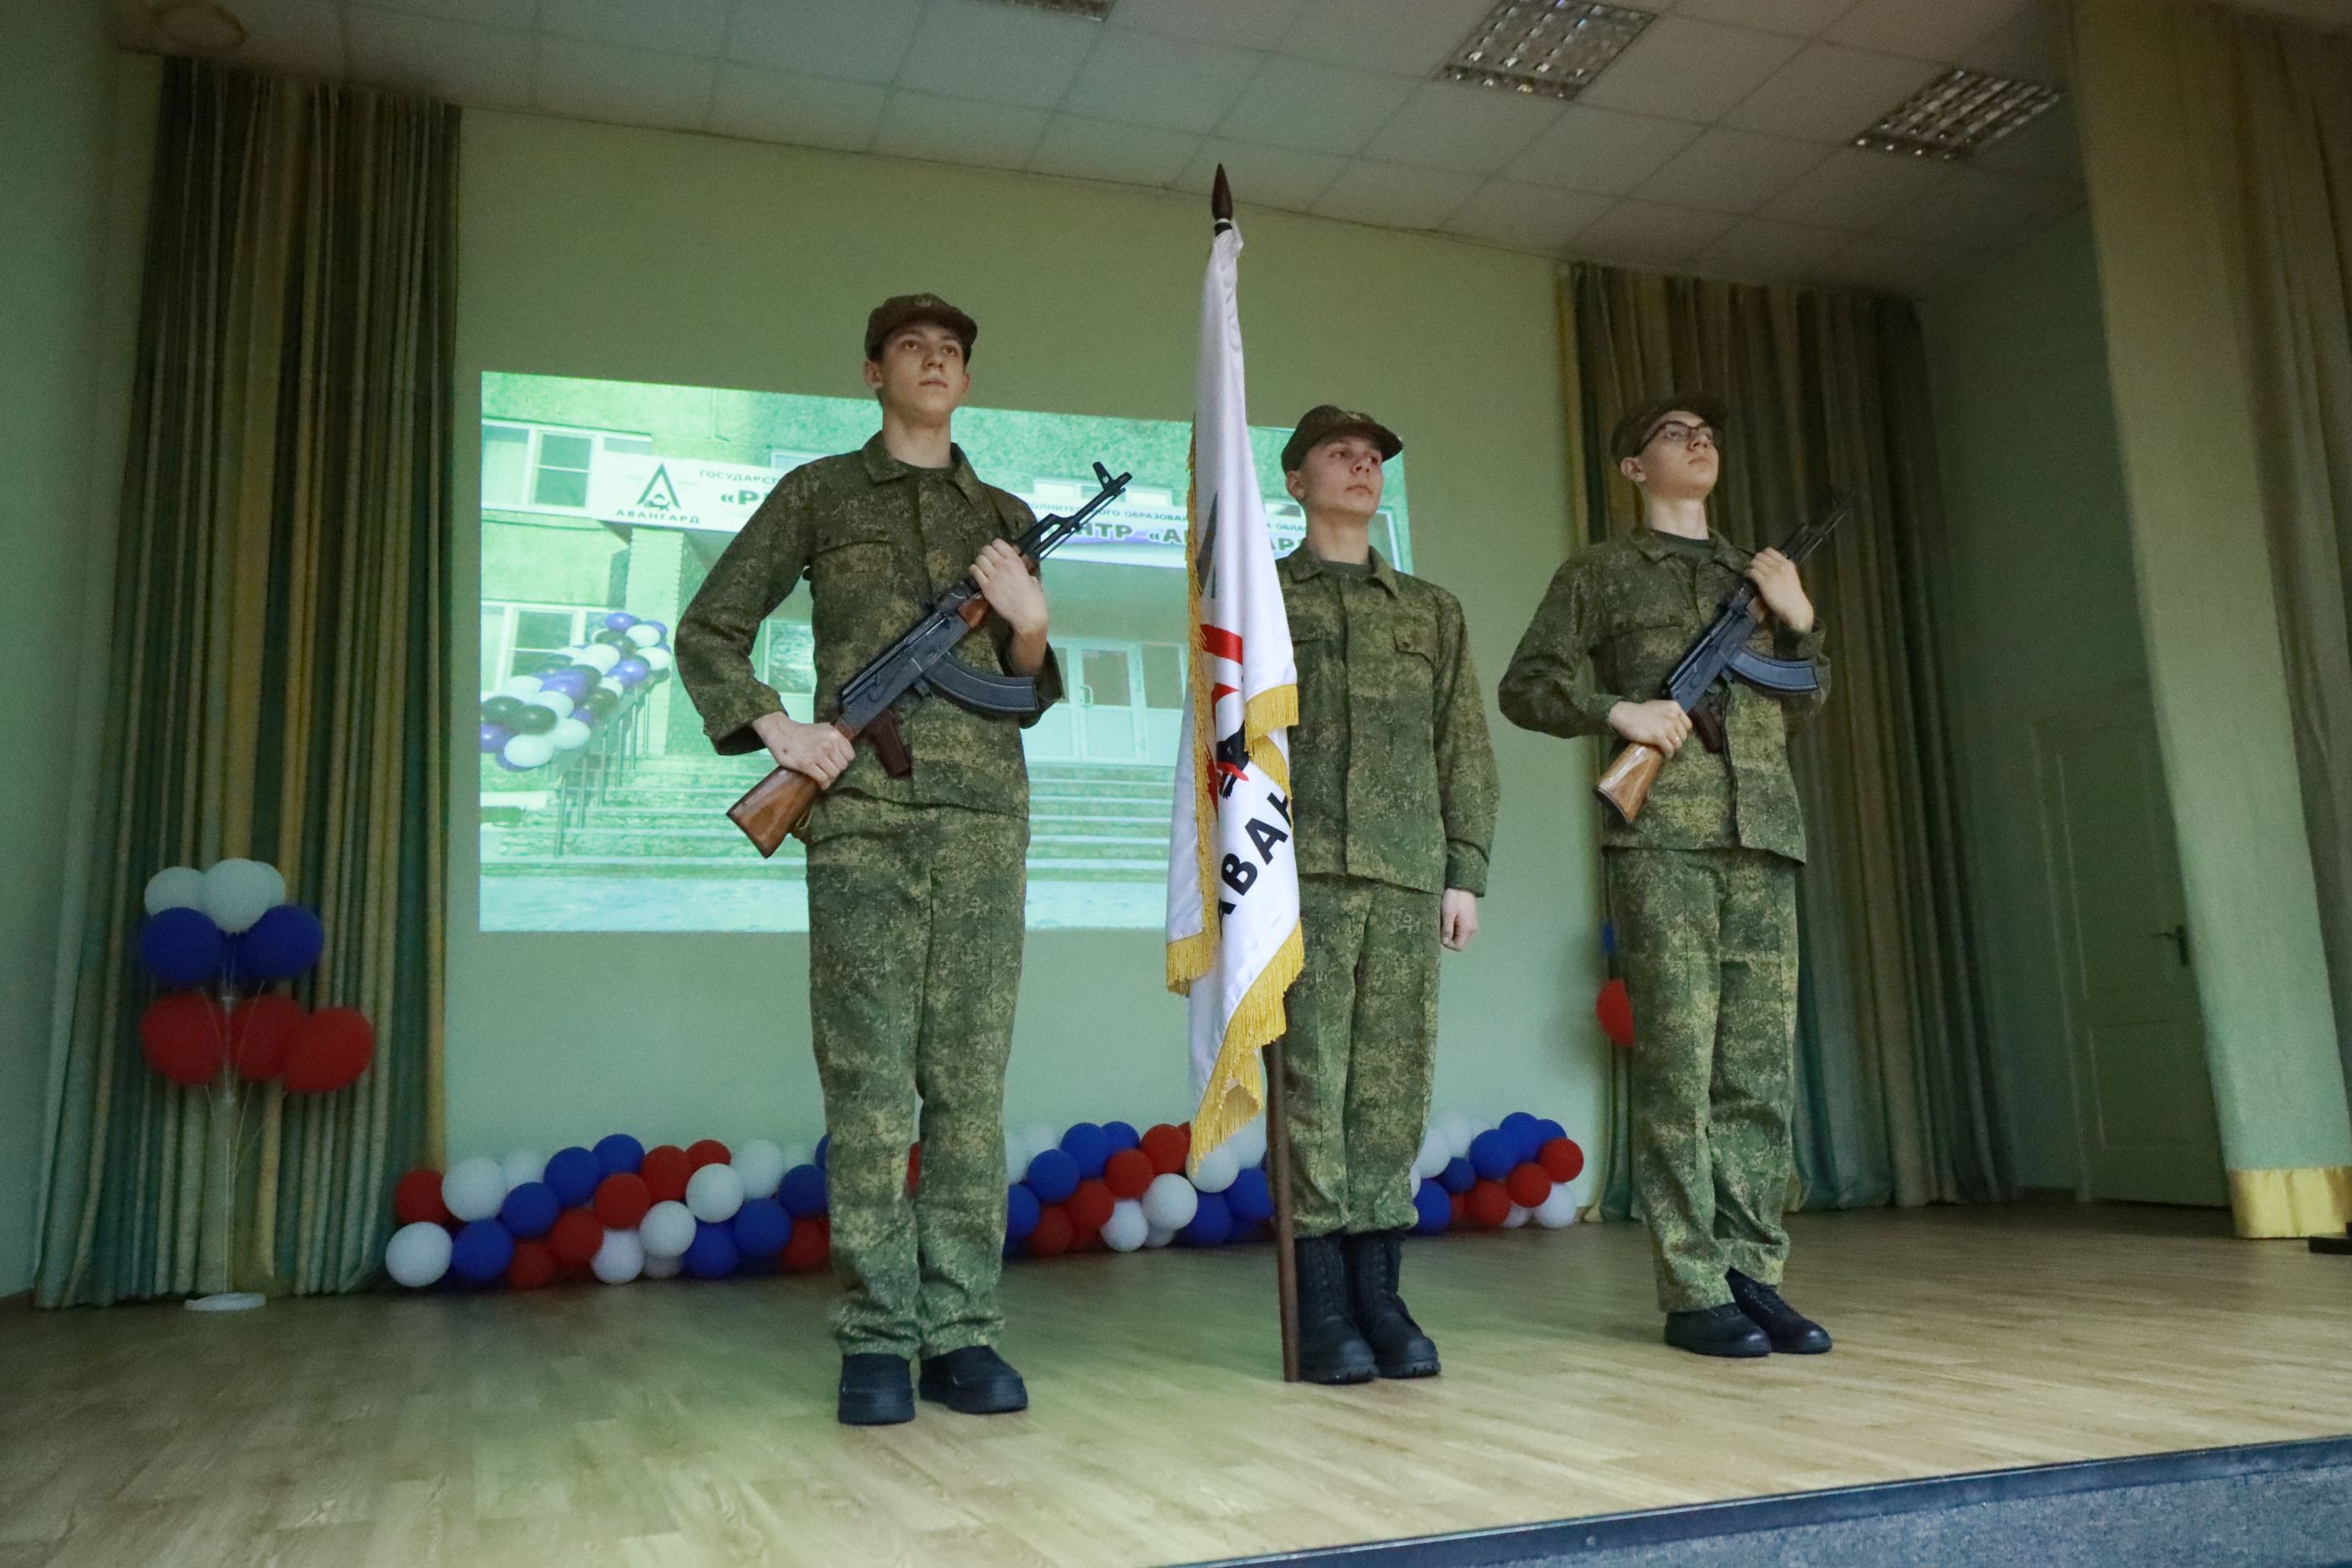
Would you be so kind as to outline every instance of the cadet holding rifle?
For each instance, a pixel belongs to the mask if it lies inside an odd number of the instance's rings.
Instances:
[[[720,753],[767,751],[806,806],[812,1037],[825,1103],[833,1258],[846,1291],[834,1317],[843,1359],[838,1419],[857,1426],[907,1421],[915,1414],[908,1359],[922,1357],[921,1394],[973,1415],[1024,1409],[1023,1380],[995,1352],[1003,1215],[1003,1092],[1023,945],[1029,794],[1019,729],[1062,694],[1041,586],[1017,544],[1035,521],[1020,499],[982,482],[950,437],[951,416],[968,395],[975,322],[944,300],[926,294],[891,298],[867,319],[863,374],[880,400],[883,429],[860,450],[812,462],[784,476],[720,557],[677,626],[678,671]],[[749,662],[760,624],[804,576],[810,584],[819,720],[829,721],[876,655],[893,650],[959,583],[970,582],[992,616],[971,610],[950,631],[961,684],[983,699],[979,709],[913,689],[858,724],[795,722]],[[1034,684],[1025,714],[990,710],[985,696]],[[906,1194],[909,1145],[924,1145],[919,1191]],[[748,795],[740,820],[756,836]]]
[[[1823,701],[1822,629],[1788,552],[1769,549],[1751,556],[1709,531],[1705,506],[1719,475],[1722,405],[1704,394],[1676,394],[1633,413],[1613,432],[1610,453],[1643,498],[1643,526],[1571,557],[1557,573],[1500,685],[1500,709],[1515,724],[1559,736],[1613,735],[1631,744],[1604,780],[1606,884],[1638,1031],[1631,1065],[1633,1182],[1652,1234],[1666,1342],[1700,1354],[1739,1357],[1829,1351],[1829,1336],[1777,1294],[1789,1244],[1780,1216],[1793,1166],[1790,1128],[1798,982],[1795,875],[1806,851],[1803,823],[1787,758],[1787,724]],[[1826,535],[1827,522],[1791,538],[1800,558]]]

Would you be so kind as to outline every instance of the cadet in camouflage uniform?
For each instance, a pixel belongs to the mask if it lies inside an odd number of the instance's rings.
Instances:
[[[1793,1164],[1790,1126],[1798,980],[1795,873],[1805,854],[1804,827],[1785,749],[1791,707],[1810,712],[1826,692],[1784,703],[1736,680],[1719,697],[1723,752],[1689,745],[1690,718],[1657,694],[1678,658],[1744,575],[1756,583],[1769,624],[1755,634],[1758,651],[1813,662],[1826,688],[1822,626],[1790,563],[1773,549],[1751,556],[1707,530],[1705,505],[1718,475],[1722,407],[1706,395],[1682,393],[1634,412],[1614,432],[1611,453],[1643,496],[1644,527],[1573,556],[1558,571],[1500,685],[1500,707],[1514,724],[1560,736],[1595,735],[1646,743],[1667,755],[1634,824],[1611,817],[1603,834],[1608,892],[1638,1031],[1631,1064],[1633,1182],[1652,1233],[1667,1342],[1704,1354],[1740,1356],[1828,1351],[1829,1337],[1777,1295],[1789,1243],[1780,1217]]]
[[[837,710],[840,687],[967,573],[995,612],[959,645],[955,657],[983,671],[1034,675],[1043,705],[1062,694],[1041,588],[1010,542],[1034,521],[1018,498],[982,483],[950,437],[950,420],[968,392],[973,321],[934,295],[890,299],[867,320],[865,376],[880,396],[884,428],[860,450],[808,463],[782,479],[714,565],[677,628],[677,668],[719,752],[759,751],[827,784],[806,824],[812,1034],[830,1136],[828,1174],[833,1259],[846,1289],[834,1321],[844,1359],[839,1418],[862,1426],[912,1418],[908,1357],[923,1356],[922,1394],[974,1414],[1025,1408],[1023,1381],[993,1351],[1003,1228],[1003,1090],[1023,947],[1028,789],[1018,725],[932,697],[906,699],[898,716],[912,770],[895,777],[873,747],[854,748],[828,723],[797,724],[748,662],[760,624],[804,576],[810,584],[819,718]],[[905,1194],[909,1143],[921,1140],[920,1191]]]
[[[1435,1375],[1439,1358],[1397,1294],[1402,1232],[1416,1220],[1412,1169],[1429,1118],[1441,945],[1459,952],[1475,933],[1499,788],[1460,604],[1444,588],[1397,571],[1369,544],[1387,459],[1402,450],[1398,437],[1369,416],[1325,405],[1304,416],[1282,453],[1287,488],[1307,512],[1307,541],[1278,563],[1298,674],[1299,721],[1289,732],[1305,966],[1288,998],[1285,1080],[1299,1279],[1302,1375],[1318,1384]]]

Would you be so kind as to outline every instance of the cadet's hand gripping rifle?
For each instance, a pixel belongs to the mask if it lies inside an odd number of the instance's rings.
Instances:
[[[833,727],[852,742],[871,730],[876,745],[894,773],[904,773],[904,749],[897,735],[893,704],[908,691],[943,694],[977,713],[1019,718],[1038,708],[1034,681],[1031,677],[993,674],[973,668],[952,657],[952,648],[987,616],[988,604],[969,576],[945,592],[925,616],[843,686]],[[778,766],[734,804],[727,814],[766,858],[773,855],[787,837],[800,829],[823,786],[806,774]],[[1043,558],[1124,491],[1132,475],[1112,476],[1099,461],[1093,468],[1101,489],[1074,515],[1041,518],[1015,543],[1034,573]]]

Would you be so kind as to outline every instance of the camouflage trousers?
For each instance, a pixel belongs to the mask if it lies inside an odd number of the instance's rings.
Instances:
[[[846,1290],[833,1317],[841,1352],[931,1355],[994,1340],[1003,1323],[997,1296],[1004,1228],[1003,1087],[1023,950],[1027,824],[1022,818],[956,808],[845,799],[831,802],[807,854],[813,1040],[830,1139],[827,1166],[833,1264]],[[923,1144],[919,1193],[906,1194],[909,1144]]]
[[[1297,1234],[1307,1237],[1408,1227],[1416,1218],[1412,1169],[1425,1131],[1432,1089],[1439,975],[1439,895],[1360,878],[1309,875],[1299,878],[1305,967],[1287,996],[1287,1031],[1284,1039],[1286,1112],[1293,1155],[1291,1189]]]
[[[1728,1302],[1726,1270],[1733,1268],[1769,1285],[1780,1283],[1789,1241],[1780,1219],[1791,1175],[1790,1119],[1798,974],[1794,863],[1760,850],[1622,849],[1606,851],[1609,898],[1637,1032],[1630,1066],[1633,1181],[1652,1236],[1660,1302],[1670,1312]]]

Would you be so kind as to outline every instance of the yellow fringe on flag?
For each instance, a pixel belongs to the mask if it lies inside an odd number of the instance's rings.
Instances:
[[[1253,984],[1230,1018],[1214,1068],[1192,1122],[1188,1173],[1196,1173],[1201,1157],[1235,1135],[1264,1109],[1267,1094],[1260,1049],[1284,1033],[1286,1026],[1285,993],[1303,969],[1303,943],[1300,929],[1295,923],[1280,949]]]

